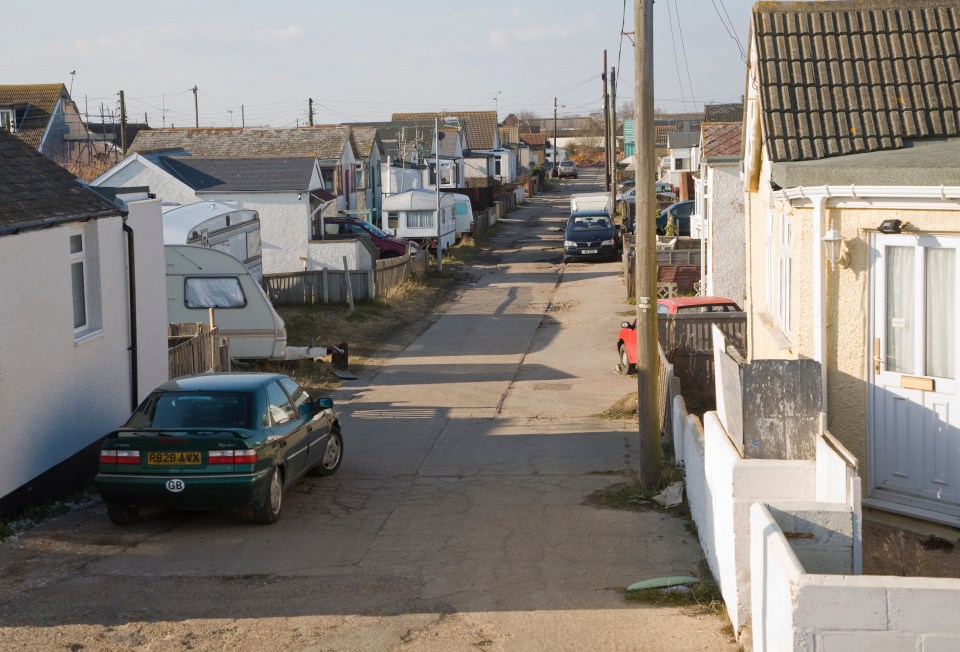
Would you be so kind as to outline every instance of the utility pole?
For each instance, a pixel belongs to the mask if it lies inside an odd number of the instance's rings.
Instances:
[[[308,98],[308,114],[309,126],[314,126],[314,115],[313,102],[312,98]]]
[[[195,127],[199,128],[198,100],[198,88],[196,85],[191,89],[194,95],[195,107]]]
[[[557,152],[558,148],[557,143],[557,98],[555,95],[554,102],[553,147],[553,164],[552,177],[558,177],[557,160]]]
[[[241,105],[241,127],[245,129],[245,110],[244,105]]]
[[[609,144],[609,156],[611,177],[609,190],[611,197],[611,205],[616,207],[616,188],[617,184],[616,163],[616,127],[617,123],[616,116],[616,68],[611,66],[610,73],[610,105],[609,109],[610,119],[609,131],[610,135]]]
[[[605,155],[604,159],[605,175],[605,188],[609,193],[611,186],[611,169],[610,146],[609,107],[608,87],[606,73],[607,67],[607,49],[603,50],[603,71],[601,76],[603,81],[604,129],[604,141]]]
[[[440,174],[440,143],[439,114],[435,118],[435,158],[436,174],[435,178],[436,196],[437,243],[436,244],[437,249],[436,253],[437,271],[442,273],[443,267],[442,234],[441,223],[442,213],[441,215]]]
[[[120,136],[121,154],[125,157],[127,153],[126,124],[125,98],[123,90],[119,91],[120,115]]]
[[[646,488],[655,489],[660,479],[661,449],[660,420],[658,400],[659,368],[657,316],[656,308],[657,282],[656,242],[654,169],[655,153],[653,54],[653,0],[634,0],[635,39],[636,159],[636,287],[638,355],[637,369],[641,480]]]

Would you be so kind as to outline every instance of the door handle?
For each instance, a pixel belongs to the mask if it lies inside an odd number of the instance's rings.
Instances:
[[[875,338],[874,342],[873,351],[873,355],[872,359],[874,366],[874,373],[879,375],[880,371],[880,365],[884,362],[880,355],[881,347],[880,338]]]

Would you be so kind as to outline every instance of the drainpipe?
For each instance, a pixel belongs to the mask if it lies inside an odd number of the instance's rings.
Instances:
[[[132,411],[138,407],[138,349],[137,326],[136,289],[136,278],[134,236],[134,231],[126,222],[128,213],[122,213],[123,221],[123,230],[126,234],[127,240],[128,288],[129,297],[130,345],[129,349],[130,353],[131,383],[131,397]]]
[[[821,403],[820,424],[821,432],[827,432],[828,399],[827,349],[826,344],[827,335],[826,318],[826,271],[822,238],[825,232],[826,207],[829,194],[818,194],[810,198],[813,202],[813,220],[812,257],[814,286],[813,291],[813,316],[814,330],[813,337],[814,359],[820,364],[821,374]]]

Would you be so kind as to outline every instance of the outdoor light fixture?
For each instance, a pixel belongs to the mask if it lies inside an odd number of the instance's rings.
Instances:
[[[878,228],[878,232],[885,234],[900,234],[904,228],[904,224],[898,219],[889,219],[883,221]]]
[[[841,263],[841,267],[845,267],[845,254],[843,254],[843,239],[840,233],[835,229],[831,229],[825,233],[822,238],[825,248],[826,256],[831,265],[831,269],[835,270],[837,263]]]

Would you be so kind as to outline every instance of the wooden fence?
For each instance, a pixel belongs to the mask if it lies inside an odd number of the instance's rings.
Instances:
[[[263,275],[262,286],[273,305],[311,305],[323,303],[347,303],[348,298],[346,278],[348,272],[354,301],[376,298],[412,277],[425,274],[431,257],[428,251],[421,251],[412,256],[407,255],[375,261],[375,269],[345,271],[332,269]]]
[[[668,315],[661,315],[658,320],[658,339],[663,352],[672,365],[673,374],[680,379],[685,389],[684,396],[689,392],[703,393],[708,403],[713,395],[715,373],[713,353],[712,325],[717,325],[726,336],[729,345],[734,346],[742,356],[746,357],[746,316],[744,312],[724,313],[717,312]]]
[[[218,328],[199,323],[168,324],[168,372],[171,379],[187,375],[211,371],[218,372],[231,370],[228,340],[219,336]]]
[[[375,296],[381,297],[392,289],[402,284],[412,277],[421,277],[425,275],[429,264],[430,256],[429,251],[420,251],[415,256],[405,255],[400,257],[377,260],[375,264],[375,283],[374,292]]]

